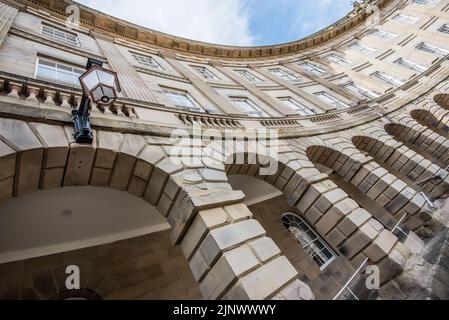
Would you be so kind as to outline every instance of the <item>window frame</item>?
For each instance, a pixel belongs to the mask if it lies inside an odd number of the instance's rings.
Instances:
[[[375,99],[379,97],[380,95],[370,90],[366,89],[361,86],[360,86],[353,81],[351,81],[341,85],[341,87],[362,97],[370,99]],[[354,90],[349,89],[349,86],[353,86],[351,87],[356,89]]]
[[[234,69],[234,70],[236,73],[247,81],[252,83],[256,83],[260,84],[264,82],[262,79],[253,74],[253,72],[251,72],[245,69]]]
[[[293,212],[285,212],[281,218],[282,223],[289,233],[294,237],[297,242],[319,267],[321,271],[325,270],[333,262],[337,259],[338,255],[328,243],[298,214]],[[301,231],[303,235],[307,235],[303,238],[311,238],[306,244],[304,239],[299,238],[296,234],[292,232],[291,227],[293,227]],[[329,256],[328,256],[323,253],[327,249]],[[318,256],[321,261],[318,261],[314,258]],[[294,222],[297,225],[293,225]]]
[[[208,67],[199,65],[190,65],[190,66],[197,74],[201,75],[204,79],[211,80],[220,80],[220,79],[215,73],[211,71]],[[202,72],[197,69],[201,69],[207,71],[204,73]],[[207,77],[205,74],[206,73],[208,74],[212,77]]]
[[[54,59],[38,56],[36,59],[34,78],[46,81],[53,81],[60,84],[65,85],[74,86],[80,89],[81,85],[79,81],[79,77],[87,71],[74,64],[67,62],[60,62]],[[49,63],[53,63],[54,65],[56,78],[48,77],[39,75],[39,68],[41,64],[41,61],[45,61]],[[58,76],[59,65],[65,66],[67,68],[71,68],[73,73],[73,82],[69,82],[64,80],[58,79],[57,74]],[[75,69],[81,72],[79,73],[74,73]]]
[[[206,111],[190,93],[190,92],[186,90],[168,87],[161,87],[162,92],[171,102],[177,109],[190,112],[206,112]],[[192,104],[194,106],[189,106],[177,104],[175,100],[171,98],[173,94],[175,94],[179,96],[185,96],[184,98]]]
[[[229,96],[229,98],[238,109],[246,114],[250,117],[254,117],[259,118],[269,117],[269,114],[262,109],[254,102],[249,98],[245,96]],[[248,106],[254,110],[253,112],[249,112],[243,108],[238,104],[238,100],[244,100]]]
[[[375,79],[386,84],[392,85],[396,87],[400,87],[405,84],[405,81],[402,80],[402,81],[390,75],[380,71],[377,71],[371,74],[371,76]],[[377,77],[376,75],[380,75],[382,77]]]
[[[328,61],[342,65],[346,65],[351,64],[351,61],[344,57],[335,53],[331,53],[325,57]],[[333,59],[335,60],[332,60]]]
[[[438,47],[432,44],[422,41],[416,47],[416,49],[427,53],[435,55],[440,57],[444,57],[448,55],[449,54],[449,50],[446,50]],[[425,49],[424,47],[428,47],[430,50]]]
[[[417,17],[401,13],[399,13],[393,17],[392,20],[397,21],[401,23],[406,23],[412,25],[416,24],[420,19],[421,18]],[[400,20],[399,16],[400,17],[402,17],[406,20]]]
[[[143,54],[131,51],[129,51],[134,60],[138,65],[156,70],[164,71],[165,69],[159,62],[150,55]],[[143,63],[138,59],[142,59],[145,61],[149,60],[150,62]]]
[[[290,96],[286,96],[284,97],[279,97],[278,100],[280,100],[285,105],[292,110],[296,112],[298,112],[299,115],[304,116],[310,116],[317,115],[317,112],[313,109],[309,108],[292,97]],[[295,107],[293,107],[285,103],[287,101],[293,105],[295,105]],[[305,110],[305,112],[301,114],[301,110]]]
[[[81,45],[78,34],[64,30],[62,29],[46,23],[41,23],[40,32],[40,34],[46,37],[48,37],[61,43],[62,43],[75,47],[81,47]],[[68,41],[67,35],[73,36],[75,40],[74,42],[69,40]],[[59,32],[65,35],[63,38],[57,36],[55,32]],[[53,34],[49,34],[49,33],[45,31],[44,32],[45,28],[51,29],[53,32]]]
[[[375,48],[369,47],[360,43],[359,41],[354,41],[356,42],[351,43],[348,47],[353,50],[360,51],[358,52],[370,54],[377,52],[375,51],[378,51],[378,48]]]
[[[298,81],[299,79],[299,77],[295,75],[291,72],[281,68],[277,67],[273,68],[271,68],[270,67],[269,72],[277,77],[286,81]]]
[[[305,71],[306,71],[318,76],[324,75],[328,73],[329,72],[325,69],[311,62],[307,61],[299,64]],[[309,68],[308,68],[304,66],[309,66]]]
[[[350,105],[349,105],[343,101],[342,101],[328,92],[324,91],[318,91],[320,92],[316,92],[314,95],[318,98],[324,103],[326,103],[335,107],[336,107],[337,110],[341,110],[346,109],[350,107]],[[334,102],[332,102],[324,101],[326,100],[319,98],[322,96],[323,96]]]
[[[438,32],[449,34],[449,23],[444,23],[444,24],[439,27],[441,28],[438,28]]]
[[[377,37],[381,39],[393,40],[397,38],[398,36],[397,34],[377,28],[376,29],[375,28],[371,34],[376,36]]]
[[[405,59],[401,57],[397,59],[393,62],[393,63],[409,70],[410,70],[421,73],[425,72],[427,69],[427,68],[410,60]]]

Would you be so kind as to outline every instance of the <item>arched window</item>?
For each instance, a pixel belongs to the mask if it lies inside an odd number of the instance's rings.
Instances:
[[[282,220],[285,227],[291,232],[298,242],[300,244],[319,266],[322,271],[336,258],[336,254],[314,230],[301,218],[296,213],[287,212],[282,216]]]

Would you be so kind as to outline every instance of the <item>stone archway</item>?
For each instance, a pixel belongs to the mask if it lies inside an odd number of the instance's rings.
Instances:
[[[203,163],[193,169],[189,168],[180,161],[173,161],[169,150],[172,145],[171,139],[95,130],[95,141],[93,145],[78,145],[73,140],[71,127],[21,121],[10,119],[0,119],[0,203],[12,197],[19,197],[35,191],[70,186],[95,186],[106,187],[129,193],[141,198],[157,208],[167,219],[171,226],[170,237],[173,243],[180,245],[204,297],[210,299],[224,298],[239,299],[265,299],[275,297],[282,299],[312,299],[313,295],[305,284],[298,280],[296,271],[285,257],[281,256],[268,240],[263,229],[243,203],[244,196],[241,192],[233,190],[226,182],[224,168],[208,167]],[[254,282],[257,277],[267,278],[265,282]]]
[[[423,109],[413,109],[410,113],[413,119],[414,119],[421,125],[425,127],[446,138],[449,138],[449,127],[447,122],[445,122],[443,118],[438,119],[434,114],[427,110]]]
[[[408,148],[425,157],[429,160],[437,164],[443,168],[447,167],[449,164],[449,141],[443,137],[429,129],[417,123],[414,119],[410,118],[409,124],[395,123],[390,123],[385,125],[385,131],[399,141],[405,144]]]

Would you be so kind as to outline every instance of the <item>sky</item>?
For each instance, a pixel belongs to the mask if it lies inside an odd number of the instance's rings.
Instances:
[[[218,44],[248,46],[277,44],[297,40],[318,31],[343,17],[352,9],[351,0],[107,0],[78,0],[78,2],[119,18],[159,31],[186,38]]]

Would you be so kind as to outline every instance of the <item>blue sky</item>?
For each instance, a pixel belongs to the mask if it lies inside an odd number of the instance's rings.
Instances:
[[[156,30],[196,40],[229,45],[266,45],[293,41],[306,36],[321,29],[338,20],[352,9],[351,0],[107,0],[77,0],[81,3],[115,16]]]

